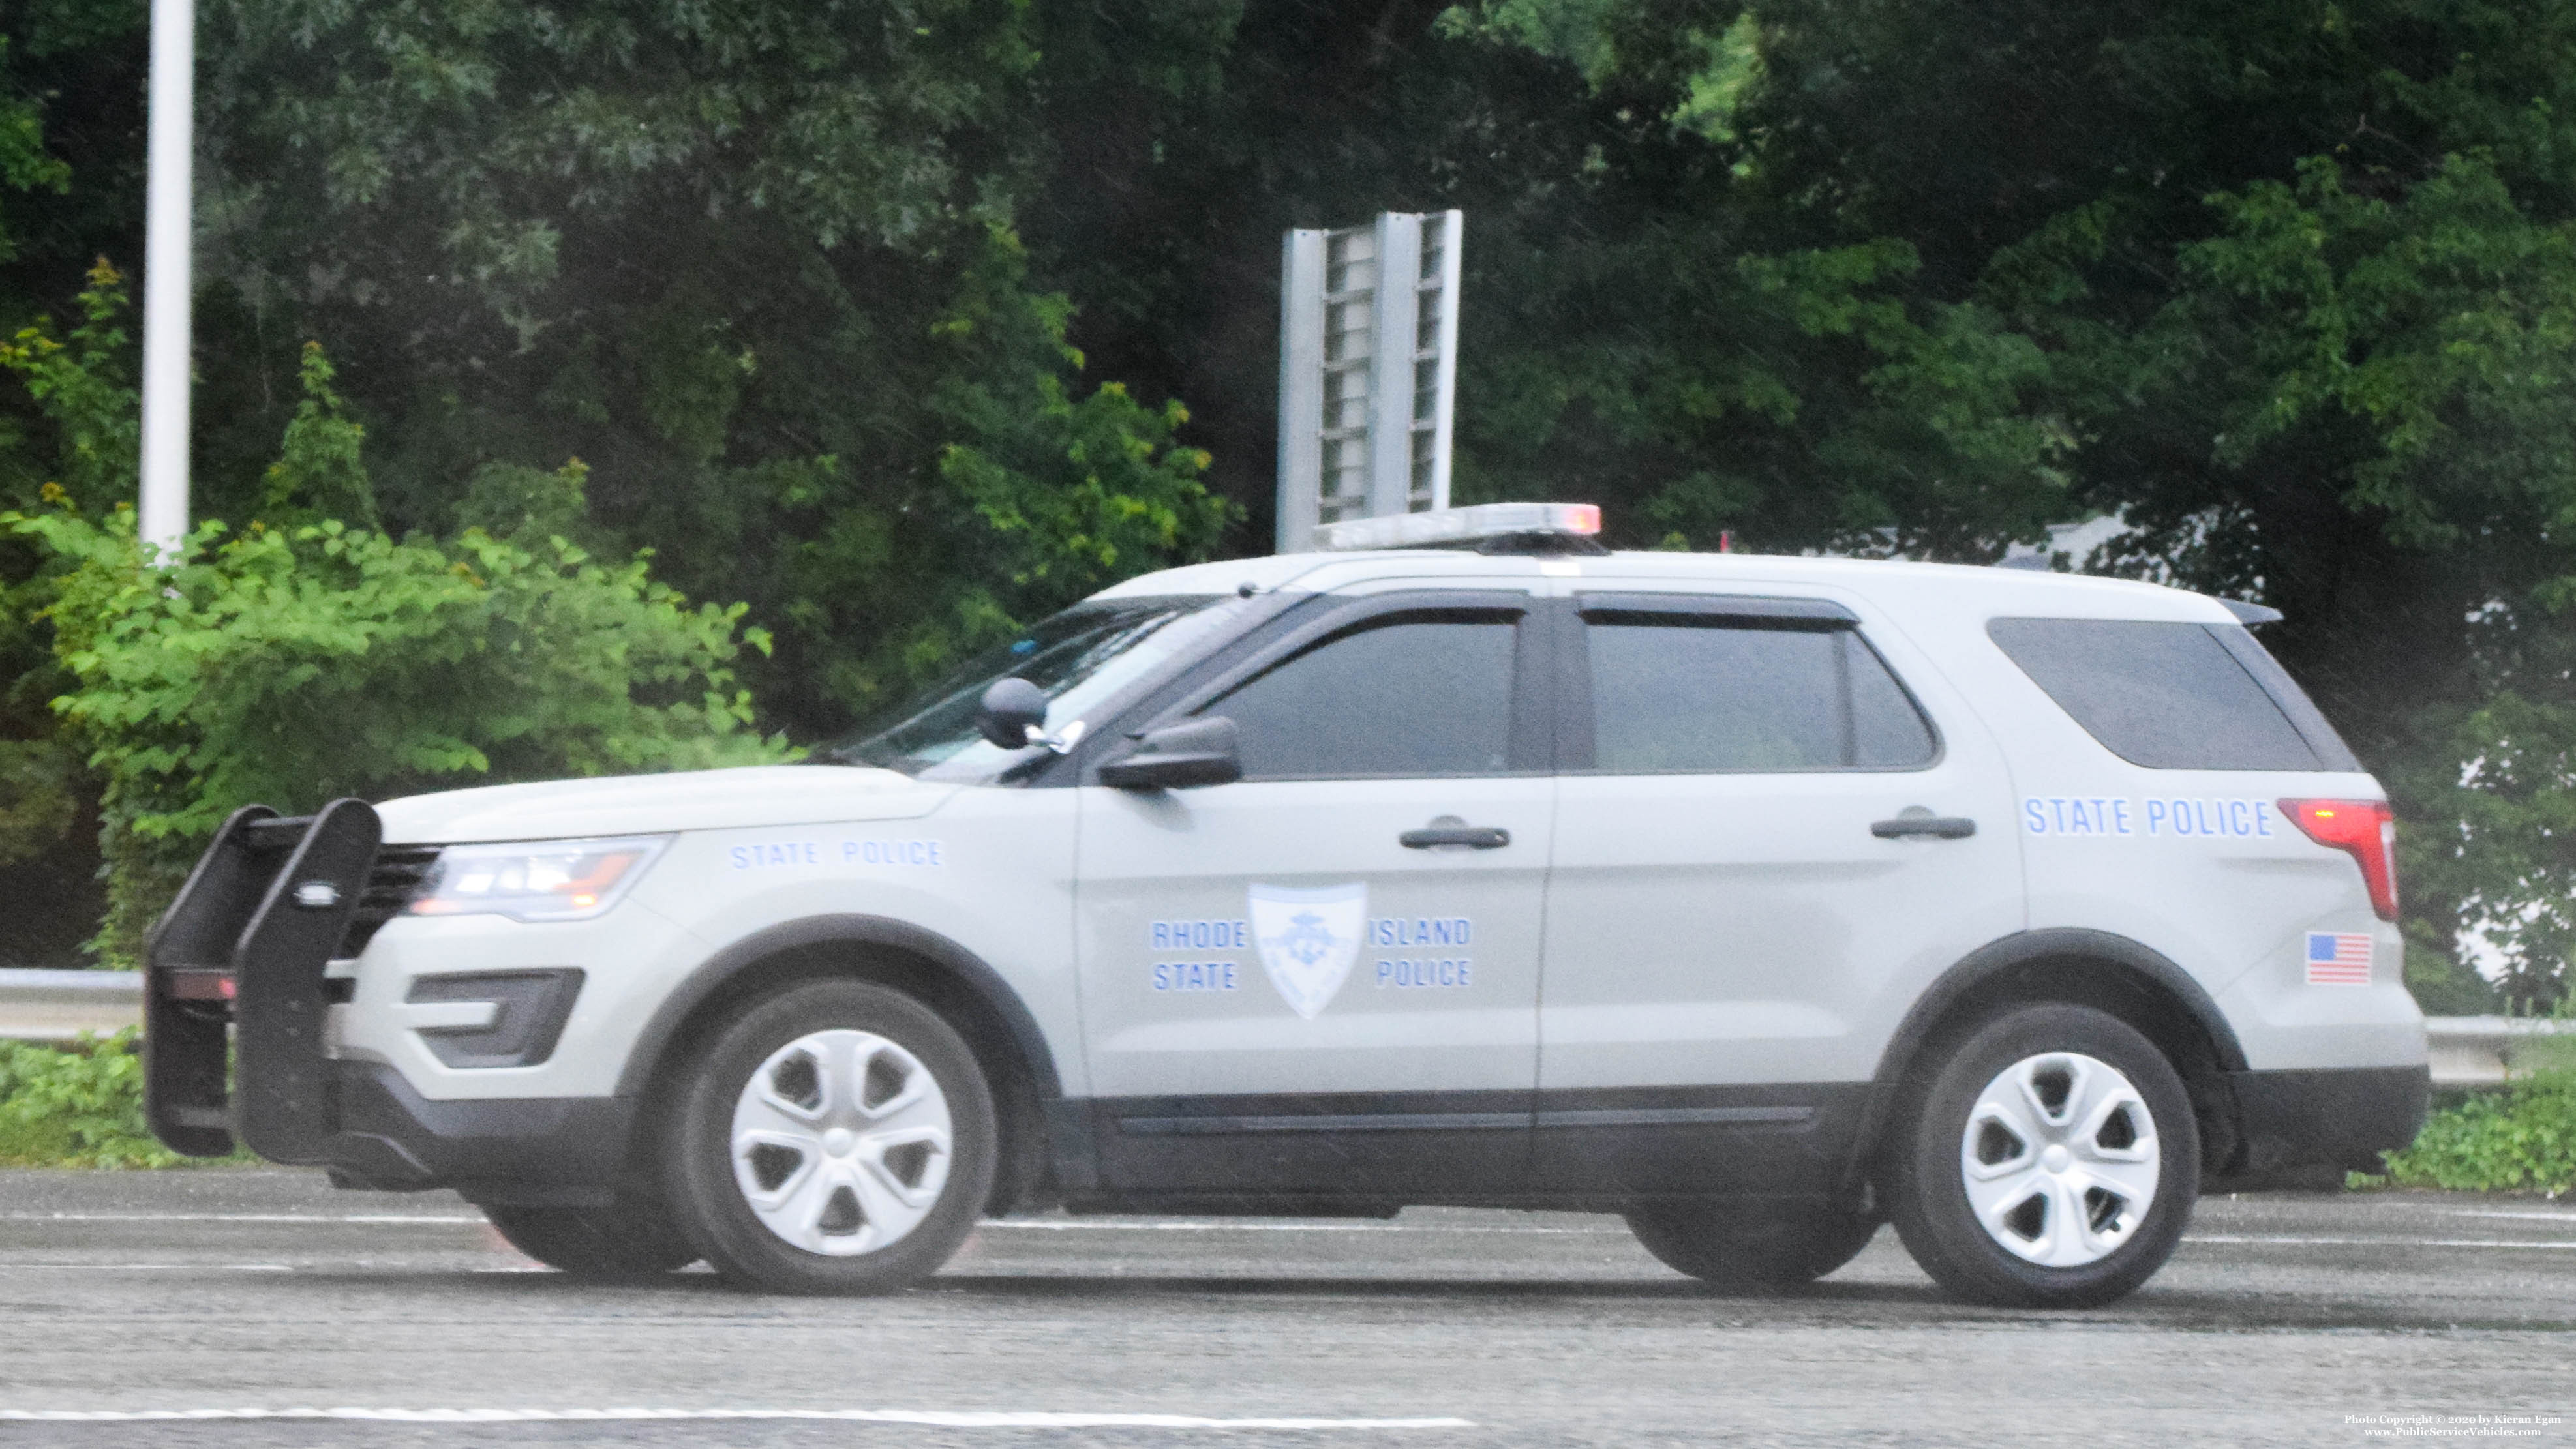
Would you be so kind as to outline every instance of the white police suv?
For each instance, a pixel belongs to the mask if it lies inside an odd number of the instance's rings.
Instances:
[[[2245,626],[2270,612],[2139,583],[1993,569],[1805,558],[1600,551],[1582,507],[1500,505],[1341,527],[1343,550],[1183,568],[1128,581],[1032,628],[882,726],[792,766],[469,789],[284,819],[258,806],[233,816],[153,938],[148,1012],[150,1116],[173,1148],[326,1165],[344,1187],[457,1189],[531,1255],[578,1274],[647,1276],[703,1258],[734,1283],[780,1291],[881,1291],[931,1274],[985,1215],[1024,1209],[1367,1216],[1428,1203],[1615,1211],[1673,1268],[1736,1289],[1798,1284],[1846,1263],[1884,1219],[1947,1289],[1989,1303],[2095,1305],[2134,1289],[2171,1253],[2202,1188],[2329,1176],[2410,1141],[2428,1098],[2423,1021],[2403,986],[2385,795]]]

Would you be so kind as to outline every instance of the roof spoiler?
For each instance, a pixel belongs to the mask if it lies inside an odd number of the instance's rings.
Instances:
[[[2281,621],[2286,617],[2280,610],[2247,601],[2220,597],[2219,602],[2231,612],[2242,625],[2250,629]]]

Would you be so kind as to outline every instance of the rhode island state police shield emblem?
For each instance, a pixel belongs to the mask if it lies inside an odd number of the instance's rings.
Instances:
[[[1262,965],[1281,997],[1303,1018],[1315,1019],[1336,994],[1357,960],[1367,913],[1367,884],[1306,889],[1250,885],[1247,911]]]

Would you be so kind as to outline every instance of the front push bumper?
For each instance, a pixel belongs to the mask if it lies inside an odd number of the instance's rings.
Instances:
[[[389,1065],[329,1059],[323,1034],[330,1001],[326,969],[368,910],[382,913],[386,902],[367,900],[381,848],[381,824],[365,802],[340,799],[310,818],[286,819],[264,806],[244,807],[225,823],[146,944],[145,1038],[146,1118],[159,1140],[182,1154],[220,1157],[239,1143],[272,1162],[328,1167],[342,1185],[397,1190],[453,1187],[475,1201],[583,1204],[605,1201],[625,1166],[637,1104],[624,1098],[538,1098],[449,1102],[424,1099]]]

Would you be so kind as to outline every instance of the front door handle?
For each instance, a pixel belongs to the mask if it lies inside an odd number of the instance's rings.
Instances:
[[[1463,846],[1481,850],[1501,848],[1509,845],[1511,837],[1507,829],[1495,827],[1457,825],[1440,825],[1403,832],[1398,839],[1402,846],[1413,849],[1425,849],[1443,846]]]
[[[1975,835],[1976,825],[1973,819],[1935,816],[1927,808],[1917,806],[1903,811],[1895,818],[1872,823],[1871,832],[1876,837],[1888,839],[1922,836],[1943,839],[1961,839]]]

